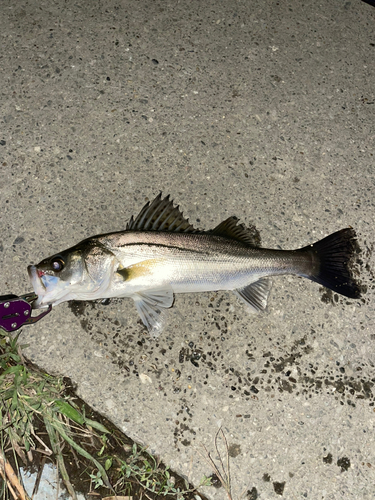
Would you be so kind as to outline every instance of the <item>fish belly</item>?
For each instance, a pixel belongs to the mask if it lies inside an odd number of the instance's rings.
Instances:
[[[151,289],[171,288],[176,293],[186,293],[223,290],[233,290],[244,287],[256,281],[263,276],[267,275],[267,271],[262,271],[258,269],[252,269],[248,262],[240,262],[216,261],[212,259],[202,260],[186,258],[180,259],[150,259],[129,267],[129,279],[119,285],[119,292],[127,290],[127,295]]]

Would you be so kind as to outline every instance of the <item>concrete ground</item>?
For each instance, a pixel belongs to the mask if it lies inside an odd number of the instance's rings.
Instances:
[[[163,1],[1,0],[0,228],[1,293],[24,293],[31,290],[26,267],[91,235],[124,229],[129,218],[160,191],[170,193],[195,225],[209,230],[231,214],[257,225],[265,247],[299,248],[349,224],[356,229],[363,252],[363,280],[370,288],[363,301],[333,300],[316,284],[293,277],[275,278],[267,312],[253,317],[231,293],[224,292],[178,296],[163,334],[156,341],[146,334],[131,300],[117,300],[106,306],[99,304],[61,304],[39,324],[23,328],[21,339],[28,357],[47,371],[71,377],[83,399],[196,484],[212,471],[201,455],[204,445],[219,465],[212,441],[220,426],[228,441],[233,498],[268,499],[373,499],[375,494],[375,390],[374,305],[371,281],[375,182],[374,155],[375,8],[359,0],[283,1]],[[203,492],[214,500],[227,498],[223,488],[205,487]]]

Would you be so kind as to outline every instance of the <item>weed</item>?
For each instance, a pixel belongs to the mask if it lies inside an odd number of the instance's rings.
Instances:
[[[204,452],[200,450],[199,451],[202,457],[203,457],[219,480],[226,492],[229,500],[232,500],[231,481],[230,475],[230,471],[229,450],[227,440],[223,431],[221,427],[220,427],[215,436],[214,440],[214,444],[215,448],[219,461],[219,465],[217,465],[212,458],[210,453],[207,449],[202,443],[202,445]],[[219,449],[219,437],[222,439],[225,447],[225,465],[222,454]]]
[[[130,440],[101,416],[96,414],[77,398],[67,394],[67,387],[62,378],[53,377],[39,370],[25,360],[18,342],[19,335],[11,337],[0,329],[0,474],[3,479],[3,490],[0,494],[2,499],[9,498],[8,492],[14,499],[29,500],[16,472],[20,466],[33,462],[43,465],[47,459],[55,462],[72,499],[76,500],[76,493],[71,481],[71,461],[80,469],[80,482],[89,484],[89,489],[105,493],[109,490],[114,494],[127,494],[136,498],[135,494],[145,495],[150,499],[155,499],[161,496],[171,499],[182,500],[190,500],[198,497],[204,499],[188,482],[174,474],[147,450],[134,443],[129,444]],[[210,478],[203,477],[200,486],[210,485]],[[34,488],[33,496],[38,490],[38,479]],[[94,418],[88,418],[87,414],[94,415]],[[86,471],[82,477],[82,467]]]
[[[134,443],[132,447],[132,453],[126,461],[120,461],[121,478],[117,484],[120,488],[126,490],[128,486],[127,479],[131,478],[134,480],[146,490],[159,496],[173,495],[176,499],[183,499],[185,494],[193,492],[195,489],[189,487],[188,481],[185,484],[185,488],[176,487],[174,476],[171,476],[169,468],[160,464],[155,457],[147,453],[145,448],[140,448]],[[211,483],[210,479],[204,476],[199,486],[209,486]]]

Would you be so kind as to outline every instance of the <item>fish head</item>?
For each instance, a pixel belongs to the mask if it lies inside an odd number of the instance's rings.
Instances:
[[[94,245],[89,245],[84,242],[73,247],[43,260],[38,264],[28,266],[28,272],[31,283],[38,298],[33,304],[33,308],[47,308],[50,304],[55,305],[68,300],[91,300],[102,297],[105,290],[108,286],[114,263],[114,257],[112,253]]]

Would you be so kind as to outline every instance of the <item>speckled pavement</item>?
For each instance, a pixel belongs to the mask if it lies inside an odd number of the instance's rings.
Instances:
[[[58,305],[42,322],[22,330],[21,342],[29,344],[25,354],[45,370],[71,377],[83,399],[197,485],[211,471],[201,454],[205,446],[219,464],[212,440],[220,426],[228,441],[233,499],[373,499],[375,495],[375,348],[373,272],[375,97],[375,8],[362,1],[323,0],[318,2],[210,1],[24,1],[1,1],[0,226],[1,293],[30,291],[26,267],[93,234],[125,229],[127,220],[160,191],[170,193],[195,225],[209,230],[231,214],[258,226],[264,247],[298,248],[346,226],[355,227],[359,238],[363,281],[370,289],[360,302],[328,294],[316,284],[292,276],[275,279],[266,313],[254,317],[234,295],[224,292],[177,296],[166,330],[157,340],[150,338],[139,320],[132,300],[113,300],[109,305],[82,303]],[[214,500],[227,498],[223,488],[206,487],[201,491]]]

